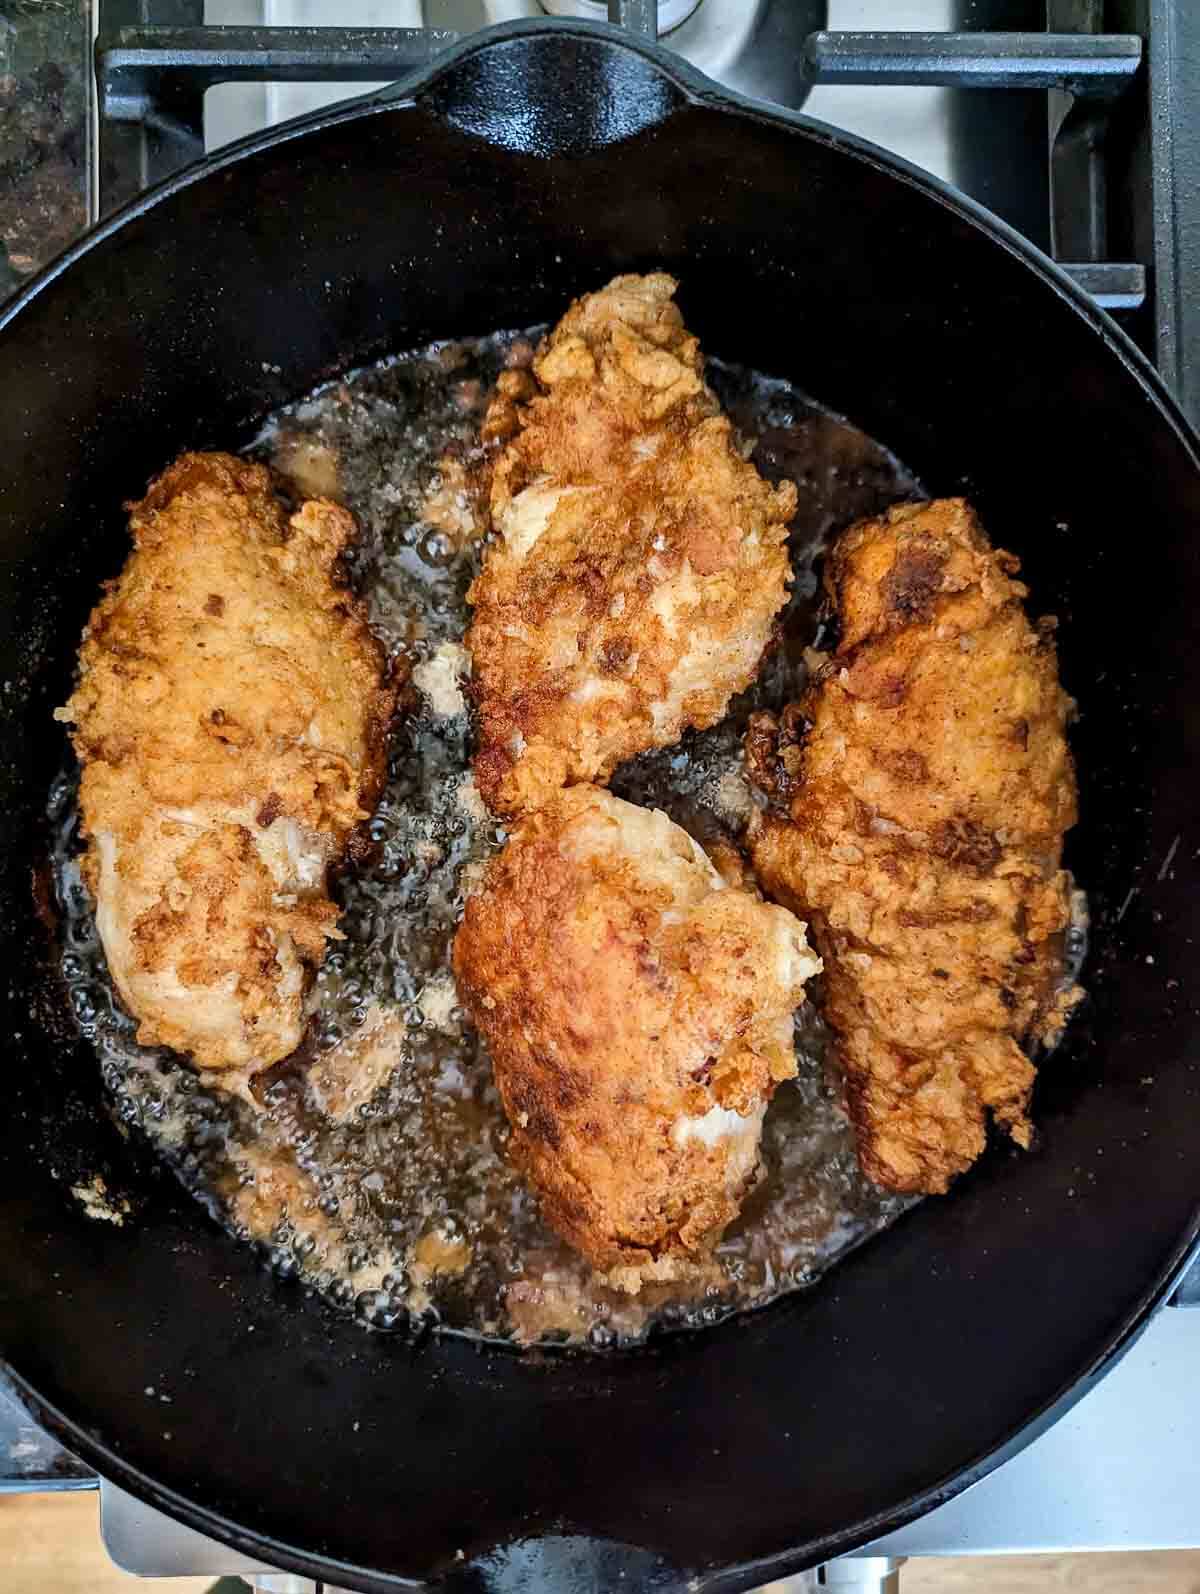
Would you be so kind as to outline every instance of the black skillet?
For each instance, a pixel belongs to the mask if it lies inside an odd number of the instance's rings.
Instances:
[[[1037,251],[967,201],[877,150],[814,122],[738,102],[661,52],[579,25],[505,28],[455,51],[403,89],[275,131],[203,163],[106,223],[37,279],[0,320],[0,491],[4,981],[11,998],[0,1140],[0,1349],[38,1416],[105,1475],[195,1527],[276,1564],[372,1591],[441,1576],[474,1589],[540,1576],[554,1586],[744,1588],[855,1546],[946,1499],[1063,1411],[1127,1345],[1176,1274],[1197,1233],[1200,1168],[1196,987],[1200,606],[1200,477],[1195,440],[1138,352]],[[515,1354],[432,1340],[416,1348],[365,1332],[268,1277],[106,1116],[96,1062],[62,1013],[31,888],[46,790],[64,749],[49,711],[65,698],[82,621],[126,546],[121,505],[182,448],[238,445],[266,411],[346,366],[431,339],[553,319],[575,292],[654,264],[679,274],[686,317],[709,351],[791,378],[893,448],[935,493],[969,492],[996,541],[1022,556],[1037,610],[1060,616],[1062,672],[1083,706],[1074,739],[1084,796],[1069,860],[1092,894],[1091,1001],[1041,1079],[1035,1152],[998,1148],[946,1199],[929,1202],[802,1297],[704,1335],[609,1359]],[[123,1229],[85,1219],[64,1191],[79,1170],[99,1170],[137,1209]]]

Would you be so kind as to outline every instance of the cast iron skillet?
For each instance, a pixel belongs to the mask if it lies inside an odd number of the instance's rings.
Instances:
[[[37,1414],[103,1473],[157,1506],[272,1563],[371,1591],[428,1578],[478,1590],[538,1575],[568,1585],[744,1588],[855,1546],[944,1500],[1061,1412],[1125,1347],[1180,1267],[1197,1233],[1200,1160],[1192,938],[1200,933],[1196,823],[1200,473],[1195,442],[1143,358],[1038,254],[987,214],[898,162],[821,124],[739,103],[666,56],[594,27],[539,25],[505,29],[457,50],[402,90],[281,129],[204,163],[105,224],[32,284],[0,322],[0,547],[3,557],[3,982],[12,995],[0,1145],[0,1348]],[[432,339],[542,321],[616,272],[659,265],[680,275],[684,313],[709,350],[791,378],[895,449],[935,493],[969,492],[996,541],[1022,556],[1036,611],[1059,615],[1063,674],[1083,705],[1074,740],[1084,795],[1069,860],[1092,894],[1091,998],[1038,1087],[1039,1148],[1027,1155],[1000,1146],[946,1199],[929,1202],[802,1297],[705,1335],[610,1359],[510,1354],[451,1341],[411,1347],[361,1330],[263,1273],[105,1114],[95,1060],[62,1013],[31,891],[46,790],[64,747],[49,710],[65,698],[83,618],[125,551],[123,503],[182,448],[237,445],[264,412],[347,365]],[[123,1229],[86,1220],[65,1193],[79,1169],[99,1170],[137,1209]]]

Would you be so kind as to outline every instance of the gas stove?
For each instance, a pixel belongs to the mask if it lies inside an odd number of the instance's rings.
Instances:
[[[0,294],[82,228],[198,156],[269,125],[404,76],[465,36],[498,22],[547,14],[605,19],[662,44],[732,89],[804,112],[874,141],[968,192],[1058,259],[1149,353],[1195,423],[1200,424],[1200,227],[1189,208],[1200,189],[1200,4],[1163,0],[682,0],[438,0],[87,0],[80,14],[11,0],[12,21],[0,2]],[[965,1494],[821,1573],[820,1581],[878,1585],[909,1555],[1190,1547],[1200,1544],[1200,1310],[1200,1262],[1116,1367],[1061,1420]],[[104,1540],[118,1565],[147,1576],[242,1573],[264,1588],[311,1589],[183,1528],[100,1480],[30,1423],[0,1373],[0,1490],[101,1488]],[[517,1546],[495,1585],[557,1586],[572,1563],[571,1540]],[[6,146],[19,123],[23,154],[12,159]]]
[[[1063,263],[1149,352],[1194,419],[1200,412],[1200,297],[1186,288],[1200,279],[1200,229],[1189,223],[1185,202],[1200,180],[1200,124],[1186,112],[1200,74],[1200,11],[1172,0],[658,0],[549,0],[93,0],[98,84],[91,121],[90,206],[93,220],[207,150],[314,107],[404,76],[452,44],[493,23],[546,15],[604,17],[659,42],[732,89],[813,115],[865,136],[966,190]]]

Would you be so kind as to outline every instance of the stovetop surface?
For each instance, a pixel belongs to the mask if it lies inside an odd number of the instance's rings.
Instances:
[[[972,194],[1044,248],[1049,248],[1048,150],[1045,91],[981,94],[971,90],[931,87],[831,84],[814,87],[802,104],[804,111],[879,143]],[[424,0],[334,0],[204,0],[208,23],[277,25],[409,25],[423,17],[427,25],[469,35],[492,19],[541,14],[537,0]],[[1037,30],[1046,27],[1046,0],[827,0],[783,0],[802,21],[834,30],[900,29]],[[334,86],[313,84],[242,84],[210,89],[206,104],[206,146],[211,149],[277,120],[328,104],[345,94]],[[720,72],[726,57],[695,35],[705,11],[703,5],[692,26],[667,35],[661,43],[686,55],[701,67]],[[723,10],[752,9],[751,0],[716,0]]]

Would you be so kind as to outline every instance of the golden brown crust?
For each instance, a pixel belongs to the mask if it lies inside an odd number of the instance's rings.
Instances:
[[[1030,1135],[1027,1108],[1035,1071],[1021,1047],[1054,1038],[1079,992],[1063,990],[1063,934],[1070,912],[1070,877],[1060,868],[1063,834],[1075,820],[1075,782],[1064,730],[1072,705],[1060,686],[1050,628],[1029,625],[1014,557],[991,548],[973,512],[962,499],[901,507],[849,529],[829,556],[826,581],[842,627],[839,648],[780,726],[759,718],[747,739],[747,759],[756,780],[788,810],[758,821],[752,839],[754,865],[765,890],[807,917],[825,964],[826,1016],[835,1032],[863,1167],[876,1182],[901,1191],[941,1191],[981,1153],[989,1111],[1023,1145]]]
[[[680,1277],[708,1253],[755,1177],[761,1112],[779,1080],[793,1074],[792,1016],[815,965],[796,919],[745,890],[726,887],[695,842],[660,813],[635,807],[589,785],[570,788],[520,823],[466,908],[453,953],[460,998],[487,1040],[512,1134],[512,1155],[537,1190],[545,1219],[618,1286],[635,1291],[644,1279]]]
[[[489,506],[495,537],[470,596],[476,611],[467,641],[473,660],[480,727],[476,772],[481,793],[494,810],[511,813],[535,806],[565,783],[606,780],[618,763],[650,747],[669,745],[689,726],[708,727],[724,715],[730,696],[752,680],[787,592],[786,532],[796,504],[792,483],[772,489],[738,453],[729,423],[703,380],[700,351],[673,301],[674,279],[657,275],[618,277],[603,290],[576,301],[539,350],[530,371],[506,371],[484,426],[485,437],[506,440],[495,462]]]
[[[71,724],[82,771],[80,800],[89,849],[85,870],[112,973],[145,1043],[171,1045],[207,1068],[264,1067],[293,1049],[299,1038],[305,975],[337,930],[324,878],[376,801],[386,775],[386,737],[394,700],[382,651],[368,630],[361,607],[341,583],[338,560],[356,532],[350,513],[332,503],[311,500],[289,517],[265,468],[224,454],[184,454],[130,508],[134,552],[91,616],[81,651],[79,686],[59,717]]]

